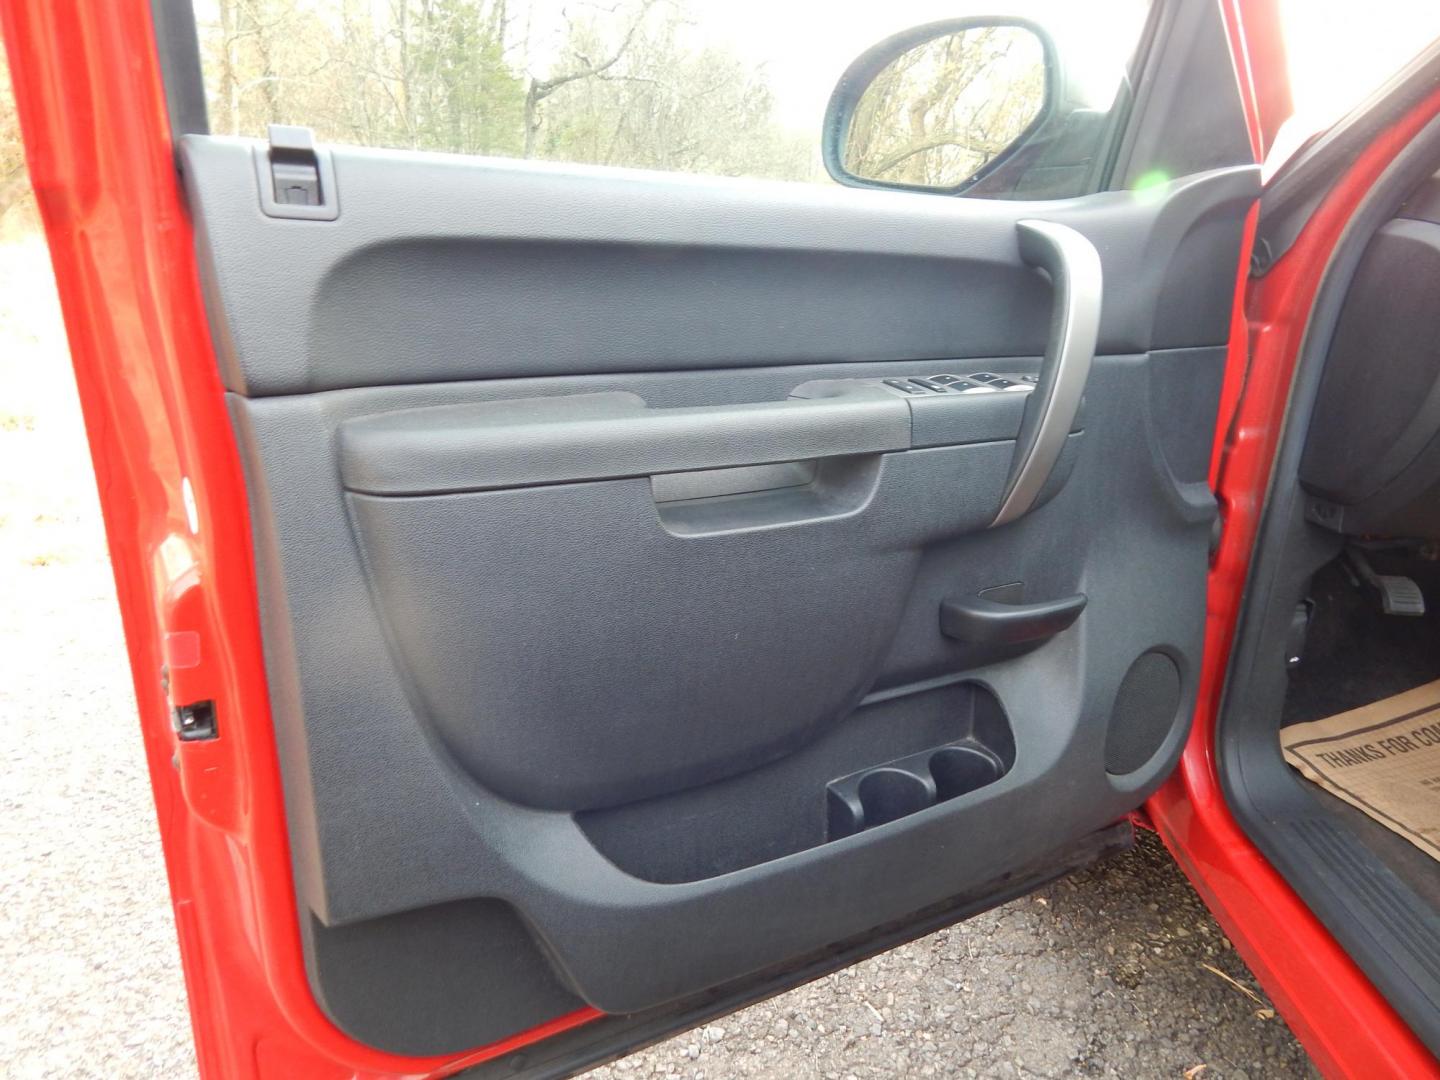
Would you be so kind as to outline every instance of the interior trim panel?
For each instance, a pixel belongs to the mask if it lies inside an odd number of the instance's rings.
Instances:
[[[224,384],[250,491],[266,659],[311,981],[335,1023],[359,1039],[408,1053],[436,1053],[484,1043],[586,1003],[613,1014],[667,1009],[1004,882],[1115,824],[1170,772],[1188,732],[1202,642],[1208,545],[1216,508],[1206,482],[1244,216],[1259,191],[1255,168],[1218,169],[1150,191],[1011,204],[330,147],[341,212],[334,221],[278,220],[262,213],[247,140],[189,136],[181,151]],[[1055,327],[1079,341],[1088,318],[1094,360],[1070,385],[1024,507],[1000,513],[1054,388]],[[1056,222],[1094,254],[1098,277],[1077,314],[1064,304],[1063,267],[1023,253],[1019,221]]]
[[[348,147],[330,148],[342,212],[334,223],[274,219],[263,214],[251,160],[255,140],[187,135],[180,145],[181,168],[196,216],[202,271],[225,387],[252,397],[362,386],[491,378],[908,359],[1036,356],[1046,345],[1051,305],[1049,285],[1019,258],[1016,224],[1029,217],[1058,222],[1083,233],[1100,252],[1106,279],[1128,283],[1105,297],[1097,348],[1110,354],[1225,342],[1234,283],[1195,267],[1233,263],[1247,206],[1259,195],[1258,168],[1240,165],[1184,177],[1159,190],[1108,193],[1052,202],[982,201],[794,183],[751,181]],[[1159,265],[1183,274],[1173,289]]]
[[[860,881],[887,881],[882,906],[897,916],[1013,860],[1016,834],[1058,844],[1057,821],[1080,835],[1123,814],[1166,774],[1183,741],[1201,642],[1205,556],[1214,509],[1198,454],[1189,464],[1166,457],[1162,444],[1212,423],[1225,351],[1217,347],[1138,357],[1098,357],[1086,397],[1086,427],[1066,477],[1046,503],[1012,525],[992,530],[1013,446],[1005,442],[881,455],[883,502],[835,527],[874,534],[875,562],[838,543],[804,545],[805,574],[789,601],[778,595],[800,564],[721,559],[756,583],[730,606],[736,580],[683,567],[675,573],[673,633],[702,634],[749,614],[765,637],[758,654],[791,679],[799,655],[815,655],[804,716],[756,709],[751,725],[778,736],[746,754],[777,761],[843,723],[867,692],[891,689],[907,710],[925,710],[928,683],[963,676],[989,688],[1004,705],[1017,747],[1015,766],[995,784],[899,821],[749,868],[684,885],[649,884],[622,871],[593,846],[570,813],[511,802],[476,781],[425,704],[425,676],[450,670],[451,660],[432,651],[407,672],[404,635],[446,647],[422,621],[456,611],[444,596],[410,595],[411,580],[389,598],[390,554],[420,550],[403,532],[387,542],[360,510],[354,520],[333,462],[334,429],[348,417],[447,398],[534,392],[502,383],[384,389],[255,400],[232,397],[233,416],[257,483],[257,536],[267,642],[294,642],[268,655],[287,785],[302,794],[291,812],[303,901],[329,926],[484,894],[516,903],[584,999],[610,1011],[637,1011],[763,965],[774,952],[810,947],[861,929],[876,909],[870,888],[817,912],[795,894],[842,895]],[[1034,598],[1084,592],[1093,599],[1076,626],[1023,655],[969,648],[937,632],[941,599],[1015,580]],[[513,616],[548,642],[567,621],[621,612],[598,582],[576,589],[529,545],[457,548],[422,518],[417,527],[437,541],[432,555],[477,569],[464,580],[509,582],[533,601]],[[1159,643],[1179,660],[1186,710],[1168,723],[1166,745],[1142,769],[1124,778],[1107,775],[1102,758],[1111,699],[1131,661]],[[734,730],[734,712],[708,722],[676,704],[734,684],[734,663],[682,636],[683,663],[660,663],[643,639],[655,613],[641,605],[645,621],[627,629],[604,617],[605,637],[630,646],[583,668],[614,673],[614,659],[632,655],[651,673],[632,690],[653,696],[659,731],[681,724],[705,749]],[[553,673],[580,659],[563,647],[550,657],[508,653],[504,664],[538,663],[532,674],[488,684],[515,696],[516,767],[542,769],[542,740],[593,779],[604,757],[634,766],[633,746],[602,726],[580,745],[533,725],[537,686],[558,720],[579,719]],[[577,377],[551,389],[594,390],[619,383],[653,403],[705,389],[712,398],[758,395],[749,371],[707,376]],[[687,763],[643,761],[642,791],[667,775],[676,791],[705,779]],[[617,773],[585,800],[606,805],[635,778]],[[791,386],[831,373],[805,369],[761,376]],[[454,593],[453,565],[429,563],[440,593]],[[622,482],[622,506],[651,496],[642,479]],[[587,554],[600,516],[574,535]],[[476,749],[471,763],[493,771],[500,758]],[[854,375],[880,374],[896,365],[850,365]],[[930,361],[904,369],[936,374],[953,363]],[[1056,771],[1069,767],[1069,779],[1062,794],[1051,789]],[[531,803],[546,791],[516,773]],[[723,752],[705,775],[739,765]],[[764,935],[753,934],[756,911],[770,911]],[[823,782],[815,790],[813,814],[824,813]],[[933,857],[960,843],[964,859]],[[768,677],[741,680],[769,691]],[[696,918],[711,930],[696,940]]]

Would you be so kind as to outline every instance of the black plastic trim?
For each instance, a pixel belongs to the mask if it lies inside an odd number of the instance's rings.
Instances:
[[[1082,593],[1056,600],[1033,603],[1003,603],[981,595],[952,598],[945,601],[941,608],[940,624],[942,632],[948,637],[974,644],[1016,644],[1046,639],[1068,628],[1079,617],[1087,602],[1087,597]]]
[[[1103,187],[1112,190],[1129,190],[1159,174],[1176,177],[1216,168],[1255,163],[1220,4],[1207,0],[1154,0],[1158,9],[1139,69],[1132,107]]]
[[[185,186],[196,215],[201,276],[226,389],[256,398],[406,381],[415,384],[486,378],[764,367],[853,359],[986,359],[1035,355],[1044,349],[1053,291],[1018,255],[1016,223],[1038,217],[1076,229],[1096,246],[1112,289],[1104,299],[1098,350],[1110,354],[1221,344],[1228,338],[1234,283],[1214,270],[1237,251],[1243,218],[1260,189],[1255,165],[1181,177],[1141,201],[1122,191],[1039,203],[944,198],[789,183],[736,184],[720,179],[334,146],[334,169],[344,188],[344,213],[324,228],[258,215],[252,140],[190,136],[183,143]],[[284,290],[255,268],[262,252],[267,265],[285,267]],[[419,186],[431,193],[424,201],[408,197]]]
[[[1025,867],[904,919],[811,954],[780,970],[737,981],[666,1007],[625,1016],[607,1016],[456,1074],[474,1080],[563,1080],[635,1052],[707,1022],[782,993],[1019,898],[1098,861],[1131,849],[1135,843],[1133,827],[1123,820],[1042,857]]]
[[[193,0],[151,0],[151,12],[172,140],[177,145],[184,134],[208,134],[210,130]]]

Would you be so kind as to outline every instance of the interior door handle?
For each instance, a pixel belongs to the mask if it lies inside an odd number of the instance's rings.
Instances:
[[[942,602],[940,620],[942,633],[946,636],[969,644],[992,645],[1018,644],[1052,637],[1073,624],[1087,604],[1086,594],[1076,594],[1061,599],[1036,603],[1014,604],[1004,603],[978,595],[947,599]]]
[[[1049,274],[1054,295],[1048,342],[1037,383],[1026,404],[1004,499],[992,527],[1011,522],[1032,507],[1061,453],[1079,407],[1096,348],[1104,285],[1100,257],[1093,244],[1075,229],[1057,223],[1031,219],[1017,222],[1020,255],[1027,263]]]

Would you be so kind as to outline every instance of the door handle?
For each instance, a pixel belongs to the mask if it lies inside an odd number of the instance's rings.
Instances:
[[[1003,525],[1021,516],[1034,504],[1063,449],[1081,401],[1097,344],[1103,289],[1101,260],[1093,244],[1075,229],[1053,222],[1030,219],[1017,222],[1019,248],[1023,260],[1049,275],[1054,296],[1048,341],[1036,387],[1029,397],[1023,417],[1004,499],[991,527]]]
[[[969,644],[984,645],[1010,645],[1041,640],[1056,635],[1073,624],[1086,606],[1086,594],[1076,594],[1058,600],[1019,604],[1004,603],[977,595],[948,599],[942,602],[940,616],[941,631],[946,636]]]

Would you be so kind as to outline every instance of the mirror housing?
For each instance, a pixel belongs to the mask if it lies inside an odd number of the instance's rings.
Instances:
[[[960,195],[1012,163],[1023,173],[1025,162],[1013,162],[1030,145],[1047,142],[1041,132],[1055,128],[1059,107],[1059,64],[1057,51],[1050,35],[1032,20],[1008,16],[973,16],[933,22],[914,27],[881,41],[860,55],[840,77],[827,106],[822,134],[822,159],[832,179],[849,186],[907,190]],[[1038,47],[1043,91],[1032,116],[1023,115],[1015,123],[1019,130],[1001,146],[977,152],[967,145],[966,151],[983,159],[963,174],[929,183],[885,174],[894,170],[852,159],[851,144],[857,118],[864,115],[867,95],[897,62],[914,53],[921,61],[920,50],[964,35],[1006,30],[1033,38]],[[927,140],[919,149],[894,155],[897,161],[960,143],[942,136]],[[912,107],[904,114],[913,125],[920,111]],[[865,118],[874,121],[874,106]]]

